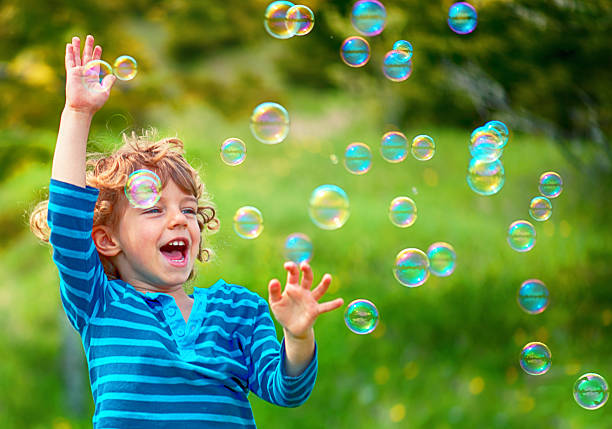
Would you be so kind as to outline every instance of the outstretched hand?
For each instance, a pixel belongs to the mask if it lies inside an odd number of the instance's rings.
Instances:
[[[112,73],[108,75],[100,82],[96,79],[91,79],[91,73],[86,73],[87,69],[84,65],[93,60],[98,60],[101,58],[102,48],[98,45],[94,46],[94,36],[88,35],[85,42],[82,56],[81,58],[80,45],[81,43],[79,37],[73,37],[71,42],[66,45],[65,61],[66,75],[66,107],[70,108],[77,111],[93,114],[103,106],[109,97],[111,89],[116,79]],[[93,68],[94,75],[96,75],[100,68]]]
[[[331,301],[320,303],[318,302],[326,292],[332,280],[331,275],[325,274],[319,284],[312,290],[310,289],[313,281],[312,269],[308,263],[303,263],[299,266],[293,262],[285,262],[284,267],[287,272],[287,282],[281,294],[281,282],[276,279],[271,280],[268,287],[270,308],[276,319],[283,327],[288,334],[298,339],[308,336],[316,319],[319,315],[336,309],[343,305],[343,298],[338,298]],[[300,282],[300,270],[303,274]]]

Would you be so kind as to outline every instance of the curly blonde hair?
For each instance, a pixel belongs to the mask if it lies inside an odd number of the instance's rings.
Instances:
[[[216,231],[219,227],[219,221],[210,196],[207,192],[197,172],[184,158],[184,144],[179,138],[165,138],[157,141],[157,132],[151,128],[138,137],[134,132],[129,136],[123,133],[123,145],[110,154],[90,153],[86,162],[86,185],[99,189],[99,193],[94,211],[93,226],[104,225],[113,227],[117,225],[120,217],[120,211],[116,209],[121,199],[125,199],[124,188],[130,174],[139,169],[148,169],[157,173],[163,184],[171,180],[184,191],[192,195],[198,200],[197,219],[201,233]],[[30,229],[40,240],[49,243],[50,229],[47,223],[47,215],[48,199],[39,203],[32,212],[30,218]],[[98,254],[109,279],[119,279],[119,272],[106,256]],[[208,261],[213,253],[211,249],[202,247],[202,239],[197,257],[201,261]],[[192,270],[189,279],[194,277],[196,271]]]

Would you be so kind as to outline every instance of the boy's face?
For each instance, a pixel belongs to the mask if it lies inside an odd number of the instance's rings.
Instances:
[[[151,290],[152,287],[161,290],[182,285],[188,279],[198,254],[201,235],[197,220],[197,201],[195,197],[179,188],[173,181],[169,181],[162,190],[161,197],[157,204],[147,209],[134,208],[125,200],[120,203],[126,207],[115,230],[115,237],[121,250],[113,259],[122,279],[136,288],[143,288]]]

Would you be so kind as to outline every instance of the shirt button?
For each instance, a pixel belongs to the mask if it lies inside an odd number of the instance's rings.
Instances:
[[[183,329],[179,329],[177,332],[177,335],[182,337],[184,334],[185,333]]]
[[[174,316],[176,314],[176,310],[173,308],[169,308],[168,311],[168,315],[170,316]]]

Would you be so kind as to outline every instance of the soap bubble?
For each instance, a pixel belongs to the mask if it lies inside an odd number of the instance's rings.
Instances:
[[[152,171],[144,169],[139,169],[129,175],[124,188],[124,192],[130,204],[135,207],[144,209],[153,207],[158,202],[161,197],[162,185],[161,180],[157,174]]]
[[[405,40],[399,40],[394,43],[392,50],[398,50],[403,51],[409,55],[409,59],[411,59],[413,54],[413,47],[411,43]]]
[[[353,6],[351,16],[351,21],[355,29],[361,34],[367,36],[374,36],[380,34],[383,30],[385,26],[386,16],[386,12],[385,8],[381,2],[376,0],[358,0]]]
[[[530,342],[523,347],[520,356],[520,365],[527,374],[534,375],[541,375],[546,373],[550,369],[551,363],[551,353],[548,347],[544,344],[540,342]]]
[[[526,252],[530,250],[534,247],[536,240],[536,230],[530,222],[523,220],[519,220],[512,223],[509,227],[507,240],[511,248],[519,252]]]
[[[133,79],[136,75],[138,70],[138,66],[136,61],[133,57],[126,55],[122,55],[115,59],[113,66],[113,72],[118,79],[126,81]]]
[[[261,212],[257,208],[250,206],[243,206],[237,210],[234,216],[234,230],[241,238],[250,239],[257,238],[263,230],[263,218]]]
[[[425,161],[430,159],[434,156],[435,152],[435,145],[434,141],[430,136],[426,135],[418,135],[413,139],[411,147],[411,152],[415,159],[422,161]]]
[[[456,254],[454,249],[450,244],[443,242],[436,242],[429,246],[427,253],[430,265],[429,269],[431,273],[437,276],[442,277],[450,276],[454,272],[456,263]]]
[[[310,8],[304,5],[295,5],[286,11],[286,23],[289,33],[293,33],[294,35],[301,36],[308,34],[314,28],[314,13]]]
[[[393,273],[396,279],[403,285],[409,287],[418,287],[425,283],[429,276],[429,270],[430,264],[427,255],[419,249],[413,248],[406,248],[399,252],[396,258]]]
[[[379,314],[375,305],[370,301],[363,299],[357,299],[348,304],[344,314],[344,319],[347,327],[353,332],[357,334],[368,334],[375,330],[379,319]]]
[[[102,84],[104,77],[113,73],[112,68],[106,61],[100,60],[92,60],[83,66],[82,80],[85,87],[92,92],[104,92],[105,88]]]
[[[483,126],[486,128],[490,128],[494,130],[501,136],[502,142],[502,148],[506,145],[509,139],[509,131],[506,125],[500,121],[494,120],[488,122]]]
[[[467,182],[471,189],[478,194],[486,196],[496,194],[503,187],[505,180],[504,168],[500,160],[488,162],[473,158],[468,167]]]
[[[369,147],[363,143],[352,143],[347,146],[344,155],[344,164],[347,170],[353,174],[360,175],[367,173],[370,169],[372,164],[372,154]]]
[[[583,375],[575,382],[573,390],[576,402],[582,407],[589,410],[597,409],[605,405],[609,397],[609,388],[607,382],[601,375],[594,373],[588,373]]]
[[[284,247],[284,254],[285,258],[298,264],[302,262],[309,262],[313,256],[313,246],[312,242],[308,236],[302,233],[292,233],[286,239]]]
[[[357,36],[352,36],[344,40],[340,49],[340,56],[344,63],[352,67],[360,67],[365,65],[370,60],[370,47],[368,42],[364,38]]]
[[[412,62],[410,61],[411,55],[402,50],[390,50],[385,56],[383,60],[383,74],[388,79],[395,82],[399,82],[408,79],[412,72]]]
[[[293,37],[298,26],[291,26],[291,30],[289,27],[287,21],[287,13],[294,4],[288,1],[274,1],[267,6],[264,17],[264,29],[272,36],[279,39],[287,39]]]
[[[542,281],[535,279],[530,279],[523,282],[520,287],[517,295],[517,299],[520,307],[526,312],[530,314],[538,314],[543,312],[547,308],[549,301],[549,291]]]
[[[317,187],[312,193],[309,202],[309,214],[311,219],[316,226],[326,230],[334,230],[343,226],[346,222],[350,214],[349,209],[349,200],[347,195],[344,190],[337,186],[328,184]]]
[[[477,27],[477,14],[475,8],[467,2],[458,2],[450,6],[448,16],[448,24],[452,31],[461,35],[470,33]]]
[[[495,128],[483,126],[475,129],[471,136],[469,150],[472,157],[487,162],[492,162],[500,158],[503,152],[503,138]]]
[[[228,138],[222,143],[220,151],[221,158],[226,165],[235,166],[241,164],[245,160],[246,156],[246,147],[243,141],[237,138]]]
[[[250,121],[250,128],[255,138],[261,142],[267,144],[276,144],[281,142],[288,136],[290,123],[288,111],[278,103],[270,102],[264,102],[257,106],[253,111]]]
[[[413,225],[417,217],[417,209],[416,205],[412,199],[404,196],[393,198],[389,208],[389,217],[393,225],[403,228]]]
[[[563,188],[563,182],[561,177],[558,173],[554,172],[545,172],[540,176],[539,183],[539,191],[542,196],[549,198],[554,198],[558,197],[561,193]]]
[[[534,197],[531,201],[529,207],[529,213],[532,218],[537,221],[545,221],[551,217],[552,213],[552,205],[549,199],[545,197]]]
[[[403,161],[407,157],[408,149],[407,138],[403,133],[396,131],[392,131],[384,134],[381,143],[381,155],[387,162],[396,163]]]

